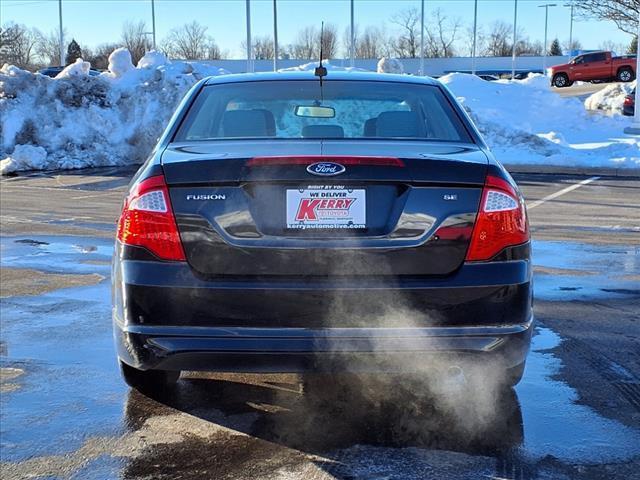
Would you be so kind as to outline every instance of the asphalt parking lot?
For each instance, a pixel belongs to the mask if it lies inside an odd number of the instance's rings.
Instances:
[[[534,243],[537,330],[523,381],[513,390],[485,399],[466,392],[445,405],[414,378],[317,378],[303,385],[303,379],[289,375],[186,375],[171,398],[153,399],[128,390],[118,375],[111,337],[109,267],[115,223],[131,170],[109,169],[3,178],[0,182],[0,283],[2,332],[0,346],[0,438],[2,479],[34,478],[107,479],[429,479],[640,479],[640,179],[524,174],[515,176],[527,198]]]

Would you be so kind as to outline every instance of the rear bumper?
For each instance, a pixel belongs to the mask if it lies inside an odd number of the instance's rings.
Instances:
[[[227,372],[254,372],[265,373],[322,371],[395,372],[418,371],[443,362],[497,362],[505,368],[511,368],[525,361],[533,328],[533,318],[523,324],[476,327],[374,328],[335,328],[319,329],[285,328],[254,329],[248,328],[171,327],[143,326],[115,327],[115,334],[120,360],[139,369],[196,370]]]
[[[288,279],[203,279],[194,274],[187,264],[120,259],[115,262],[113,275],[114,331],[119,358],[131,366],[142,369],[193,370],[253,372],[358,371],[386,371],[419,369],[436,362],[434,358],[496,358],[507,368],[523,363],[528,351],[532,328],[532,277],[530,260],[520,260],[465,264],[456,273],[446,277],[378,279],[374,278]]]

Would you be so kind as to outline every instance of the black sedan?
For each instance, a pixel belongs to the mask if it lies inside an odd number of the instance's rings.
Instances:
[[[532,272],[529,230],[524,200],[513,180],[493,156],[462,107],[444,86],[433,79],[399,75],[319,71],[221,76],[200,81],[183,100],[152,155],[134,177],[119,220],[113,271],[113,321],[118,356],[125,382],[143,391],[163,391],[177,381],[181,371],[253,372],[434,372],[513,385],[521,379],[532,333]]]
[[[626,96],[623,103],[623,114],[629,116],[633,116],[635,113],[635,89],[633,89],[631,93],[627,95]]]

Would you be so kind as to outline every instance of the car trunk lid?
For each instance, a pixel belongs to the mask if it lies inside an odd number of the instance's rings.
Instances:
[[[481,150],[471,146],[395,141],[289,141],[246,140],[171,145],[163,155],[163,167],[187,259],[193,269],[204,276],[333,276],[446,275],[456,270],[464,261],[486,174],[487,158]],[[318,162],[345,167],[345,172],[323,176],[311,173],[309,168]]]

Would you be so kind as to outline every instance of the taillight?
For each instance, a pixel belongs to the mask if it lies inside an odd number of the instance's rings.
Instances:
[[[524,202],[512,186],[506,181],[497,177],[488,176],[486,180],[478,214],[474,227],[470,245],[467,255],[466,260],[471,261],[489,260],[506,247],[521,244],[529,240],[529,232],[525,206]]]
[[[176,223],[171,206],[168,190],[163,175],[148,178],[139,183],[129,195],[125,201],[122,213],[118,222],[117,235],[118,240],[124,244],[128,245],[144,247],[163,260],[185,261],[185,257]]]
[[[624,105],[628,105],[626,106],[632,105],[633,101],[633,97],[630,95],[629,95],[625,97],[624,101]]]

